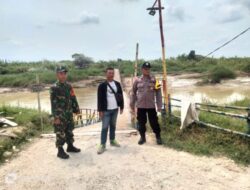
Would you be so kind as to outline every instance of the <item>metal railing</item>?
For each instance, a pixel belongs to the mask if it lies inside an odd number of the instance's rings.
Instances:
[[[250,137],[250,107],[249,107],[229,106],[225,105],[203,104],[205,103],[195,103],[195,107],[197,111],[198,109],[199,111],[212,113],[218,115],[234,118],[239,119],[246,120],[247,124],[247,133],[244,133],[228,129],[224,128],[208,123],[201,121],[194,121],[198,124],[209,127],[221,130],[248,137]],[[179,108],[181,108],[181,106],[172,104],[172,101],[179,102],[183,102],[179,99],[173,98],[171,98],[169,94],[169,115],[179,118],[181,118],[180,117],[173,114],[172,111],[172,107]],[[224,109],[237,110],[243,112],[247,112],[245,115],[241,114],[232,113],[215,110],[209,109],[211,108]],[[207,107],[205,108],[201,108],[201,106],[203,107]]]
[[[87,126],[100,122],[101,120],[99,116],[99,115],[98,111],[93,109],[83,108],[84,109],[80,109],[80,114],[75,115],[74,117],[75,127],[82,127]]]

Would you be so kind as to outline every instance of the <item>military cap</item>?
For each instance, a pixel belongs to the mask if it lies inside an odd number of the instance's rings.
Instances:
[[[56,69],[57,74],[58,73],[63,72],[67,73],[65,72],[68,72],[67,68],[64,66],[58,66]]]
[[[142,64],[142,68],[151,68],[151,64],[149,62],[145,62]]]

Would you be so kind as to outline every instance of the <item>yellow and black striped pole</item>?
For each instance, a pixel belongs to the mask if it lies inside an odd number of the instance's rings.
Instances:
[[[167,81],[167,67],[166,62],[165,43],[164,34],[163,25],[162,10],[163,8],[161,4],[161,0],[158,0],[159,16],[159,22],[161,38],[162,54],[162,60],[163,76],[163,81],[162,79],[163,87],[163,88],[164,105],[166,111],[168,107],[168,98]]]

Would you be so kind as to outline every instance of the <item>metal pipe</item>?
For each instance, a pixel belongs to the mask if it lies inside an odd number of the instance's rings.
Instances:
[[[181,106],[177,105],[173,105],[171,104],[172,107],[181,108]]]
[[[178,102],[182,102],[181,101],[180,99],[172,98],[170,99]]]
[[[196,108],[197,110],[204,111],[217,114],[220,115],[222,115],[232,117],[243,119],[250,119],[250,117],[242,115],[230,113],[224,112],[213,110],[198,108]]]
[[[225,131],[226,132],[232,133],[238,135],[240,135],[246,137],[250,137],[250,135],[248,134],[243,133],[241,132],[235,131],[228,129],[222,128],[215,125],[214,125],[200,121],[195,120],[195,124],[196,123],[200,125],[202,125],[216,129]]]
[[[250,110],[250,108],[246,107],[231,106],[215,105],[210,104],[196,103],[196,105],[205,106],[209,107],[222,108],[229,109],[244,110]]]

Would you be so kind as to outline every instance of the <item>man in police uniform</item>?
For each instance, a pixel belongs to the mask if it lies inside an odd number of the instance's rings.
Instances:
[[[61,66],[56,69],[57,82],[51,87],[50,92],[51,104],[52,114],[54,118],[54,130],[56,134],[56,147],[58,148],[58,152],[57,157],[64,159],[68,159],[69,155],[64,151],[63,146],[66,142],[68,145],[67,152],[80,152],[80,149],[76,148],[73,144],[74,140],[73,135],[74,124],[73,117],[73,113],[80,114],[79,106],[73,89],[71,85],[67,81],[67,68]]]
[[[161,136],[160,134],[161,130],[158,122],[157,111],[160,112],[162,108],[162,97],[161,88],[159,88],[158,83],[155,78],[156,77],[151,76],[150,73],[151,66],[149,62],[145,62],[142,66],[142,76],[137,78],[134,82],[132,91],[132,95],[130,105],[133,113],[135,109],[136,106],[137,108],[137,118],[139,126],[139,132],[141,137],[138,143],[140,145],[144,144],[146,142],[146,138],[145,134],[146,130],[147,116],[148,116],[151,127],[156,136],[156,140],[158,145],[162,144]],[[155,100],[157,105],[157,109],[156,111]]]

